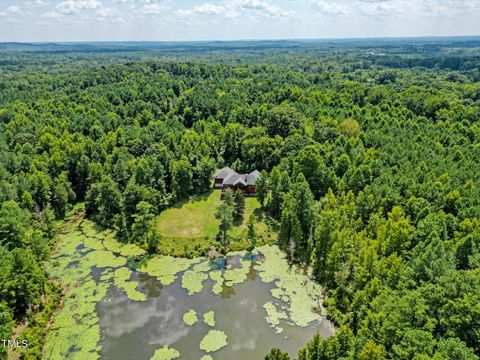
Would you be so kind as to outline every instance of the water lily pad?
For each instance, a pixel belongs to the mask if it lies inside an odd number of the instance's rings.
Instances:
[[[227,338],[226,334],[222,331],[218,330],[210,330],[206,336],[202,340],[200,344],[200,349],[201,349],[208,353],[216,351],[226,346],[227,344]]]

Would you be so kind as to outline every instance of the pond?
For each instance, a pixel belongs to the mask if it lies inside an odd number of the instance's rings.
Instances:
[[[305,270],[290,269],[278,248],[271,246],[262,247],[252,253],[241,252],[229,254],[226,260],[211,262],[204,259],[177,259],[165,256],[147,257],[142,250],[131,245],[122,245],[114,240],[113,233],[96,228],[87,219],[69,226],[59,240],[58,250],[49,266],[49,272],[69,286],[64,306],[55,319],[48,335],[44,354],[47,359],[67,358],[76,359],[203,359],[262,359],[271,348],[278,347],[294,356],[318,332],[324,337],[333,335],[336,328],[321,314],[321,287],[312,281]]]

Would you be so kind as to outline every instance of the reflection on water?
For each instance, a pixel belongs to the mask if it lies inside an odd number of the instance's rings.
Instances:
[[[224,284],[222,286],[222,290],[220,294],[221,298],[224,299],[228,299],[236,295],[235,290],[233,286],[228,286]]]
[[[149,275],[147,274],[141,273],[139,274],[138,275],[138,279],[140,284],[138,288],[141,292],[145,293],[149,298],[154,297],[158,297],[161,293],[162,285],[156,278]]]
[[[266,314],[262,304],[271,301],[282,307],[282,302],[272,297],[270,291],[274,285],[263,283],[258,278],[252,262],[248,276],[248,280],[231,287],[224,286],[220,296],[212,293],[213,281],[205,280],[203,292],[189,296],[181,286],[181,277],[172,284],[164,287],[154,278],[147,275],[134,273],[132,280],[137,280],[140,284],[138,289],[148,295],[148,300],[144,302],[136,302],[128,299],[123,291],[112,285],[106,298],[97,305],[102,333],[102,358],[120,360],[149,359],[158,348],[167,345],[178,350],[182,359],[192,360],[199,359],[205,354],[199,347],[200,342],[211,328],[202,322],[203,314],[211,310],[215,312],[216,329],[224,331],[228,338],[228,345],[213,354],[214,359],[242,360],[247,359],[262,359],[271,348],[277,347],[294,355],[318,332],[323,336],[331,336],[334,332],[334,327],[326,320],[320,323],[313,323],[303,329],[283,322],[279,325],[284,329],[279,335],[267,323],[264,318]],[[200,321],[190,327],[183,322],[183,314],[191,309],[196,309]],[[228,259],[226,266],[240,267],[239,258],[235,256]]]
[[[247,279],[250,280],[255,281],[257,278],[257,272],[254,267],[255,265],[256,264],[252,261],[251,265],[250,263],[250,268],[248,273],[247,275]]]

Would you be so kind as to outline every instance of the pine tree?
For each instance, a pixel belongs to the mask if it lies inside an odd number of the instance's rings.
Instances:
[[[153,206],[145,201],[140,201],[136,207],[136,213],[134,216],[134,222],[132,226],[132,237],[138,241],[141,241],[147,244],[149,243],[149,238],[153,229],[153,223],[152,221],[154,217]]]
[[[253,216],[250,216],[247,227],[247,239],[249,243],[248,251],[252,251],[256,246],[257,242],[257,237],[254,225],[254,221]]]
[[[285,197],[282,207],[282,212],[280,225],[279,244],[280,247],[287,251],[290,261],[296,261],[298,257],[298,244],[301,244],[303,240],[303,236],[301,228],[301,224],[295,211],[295,202],[292,194],[290,191]]]
[[[225,253],[231,240],[230,239],[228,233],[233,224],[234,207],[226,202],[222,202],[217,209],[216,215],[215,213],[216,218],[220,220],[220,227],[219,232],[217,236],[217,240]]]
[[[280,176],[277,185],[274,189],[272,187],[272,192],[270,206],[270,211],[273,217],[277,219],[281,217],[282,205],[285,194],[289,192],[291,188],[291,181],[288,173],[285,171],[280,174]]]
[[[314,211],[313,213],[314,205],[314,198],[307,181],[301,172],[297,177],[296,181],[292,186],[292,192],[295,205],[295,212],[300,223],[302,234],[302,238],[301,242],[297,244],[302,254],[306,254],[310,252],[309,245],[313,230]]]
[[[268,195],[268,177],[267,172],[263,170],[260,176],[257,180],[255,185],[256,189],[257,197],[261,205],[262,210],[263,209]]]
[[[243,217],[245,209],[245,198],[242,192],[237,190],[234,195],[234,199],[235,217],[236,219],[241,220]]]

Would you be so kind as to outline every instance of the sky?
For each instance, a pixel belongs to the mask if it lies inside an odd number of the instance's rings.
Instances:
[[[480,35],[480,0],[242,0],[28,0],[22,1],[0,0],[0,41],[124,41],[128,40],[149,41],[231,40],[246,39],[287,39],[328,38],[387,37]]]

